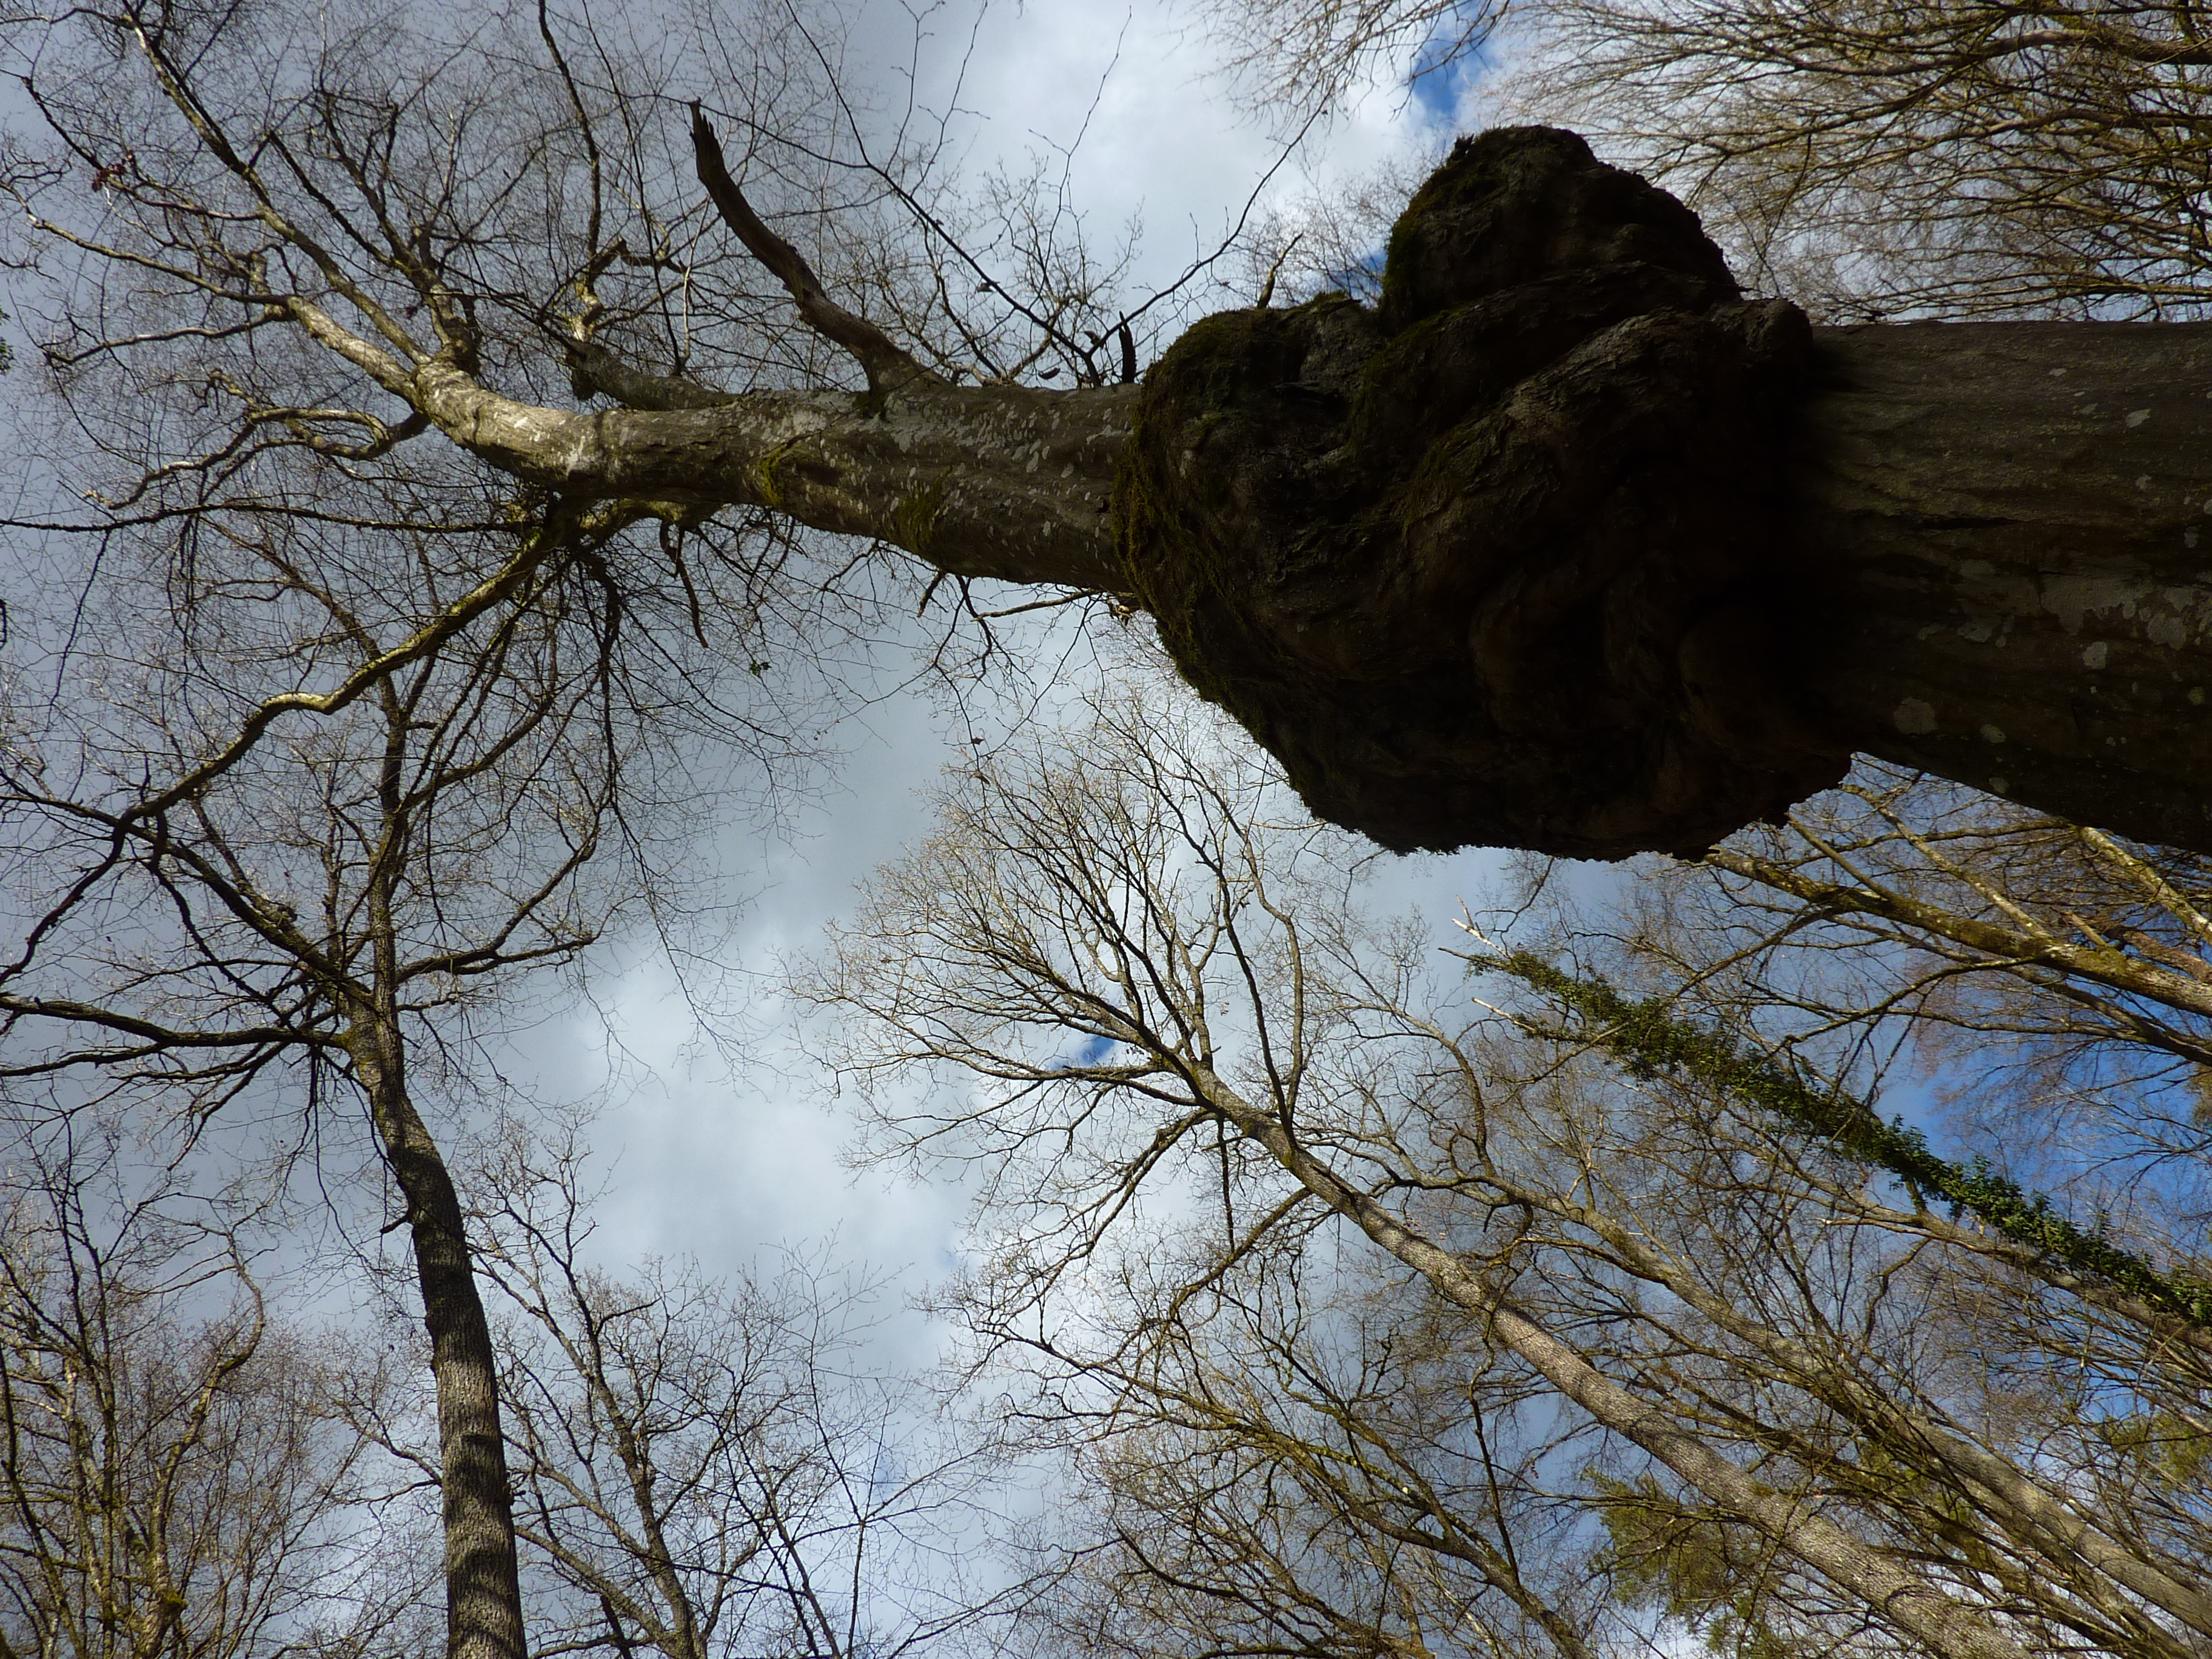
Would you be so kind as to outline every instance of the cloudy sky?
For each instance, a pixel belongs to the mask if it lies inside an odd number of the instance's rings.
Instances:
[[[554,1000],[521,1018],[501,1065],[545,1097],[604,1096],[595,1139],[611,1167],[600,1237],[616,1261],[650,1252],[695,1254],[714,1272],[734,1271],[781,1245],[808,1249],[833,1237],[842,1250],[917,1285],[952,1262],[960,1242],[962,1194],[848,1171],[838,1153],[847,1129],[770,990],[777,963],[817,945],[825,923],[849,910],[859,883],[923,830],[927,788],[947,760],[1006,737],[1038,688],[1085,674],[1091,658],[1064,619],[1009,623],[1030,630],[1036,687],[1005,676],[956,712],[930,696],[893,696],[851,717],[830,738],[845,759],[835,780],[773,839],[745,826],[703,826],[736,890],[753,895],[720,951],[746,1017],[708,1041],[665,960],[639,939],[621,942],[595,963],[591,1009]],[[1286,157],[1277,121],[1235,102],[1194,0],[823,0],[809,19],[835,13],[847,20],[841,54],[848,82],[873,83],[878,108],[904,103],[948,120],[956,164],[978,175],[1034,157],[1065,158],[1068,195],[1095,245],[1141,229],[1131,292],[1163,284],[1218,243],[1267,179],[1261,204],[1287,204],[1389,164],[1429,157],[1455,131],[1485,125],[1482,86],[1466,76],[1430,76],[1410,86],[1401,64]],[[1391,866],[1378,902],[1448,920],[1482,882],[1483,860],[1401,860]],[[13,82],[0,87],[0,125],[36,125]],[[15,511],[31,512],[43,475],[27,466],[14,479]],[[913,668],[886,658],[887,682]]]

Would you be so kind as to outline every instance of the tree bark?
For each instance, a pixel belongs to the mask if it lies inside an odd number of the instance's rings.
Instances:
[[[1838,779],[1856,751],[1925,769],[2140,839],[2212,850],[2204,697],[2212,562],[2195,551],[2212,496],[2212,349],[2198,325],[1939,325],[1814,331],[1784,301],[1746,302],[1688,210],[1558,131],[1520,128],[1465,141],[1415,196],[1394,230],[1377,308],[1328,298],[1292,312],[1229,313],[1191,329],[1149,374],[1118,507],[1133,580],[1182,671],[1274,751],[1315,811],[1401,850],[1486,842],[1578,857],[1692,853]]]
[[[1797,625],[1805,685],[1835,732],[1852,748],[2145,840],[2212,851],[2212,325],[2072,323],[1905,325],[1819,331],[1815,391],[1802,410],[1791,459],[1795,555],[1803,573]]]
[[[1747,641],[1747,653],[1787,670],[1769,696],[1802,709],[1811,753],[1875,755],[2144,840],[2212,851],[2212,324],[1930,323],[1811,331],[1813,369],[1780,468],[1787,514],[1764,568],[1785,648]],[[754,394],[708,409],[568,414],[473,395],[444,421],[456,437],[507,470],[569,492],[774,507],[819,528],[875,537],[955,574],[1126,594],[1134,585],[1109,507],[1139,406],[1137,387],[1069,392],[924,385],[875,401],[841,393]],[[1294,660],[1316,700],[1335,695],[1316,653]],[[1320,802],[1327,816],[1357,818],[1357,803]],[[1196,638],[1185,671],[1206,681]],[[1547,851],[1641,851],[1551,843]],[[1412,844],[1451,844],[1449,826]]]
[[[1117,592],[1125,586],[1111,516],[1111,494],[1139,392],[1133,386],[1062,393],[1012,386],[962,387],[916,380],[891,393],[798,391],[721,395],[626,369],[599,353],[578,362],[579,380],[644,406],[582,412],[534,405],[500,395],[441,356],[410,364],[340,326],[322,309],[296,300],[290,307],[306,328],[461,446],[501,471],[579,499],[631,498],[689,505],[769,507],[817,529],[884,541],[953,574]]]
[[[358,1021],[350,1049],[385,1154],[405,1205],[432,1358],[438,1417],[447,1617],[447,1659],[526,1659],[510,1484],[499,1407],[496,1360],[476,1280],[459,1197],[442,1158],[406,1091],[399,1040],[393,1025],[371,1014]]]
[[[1057,392],[876,374],[871,392],[715,393],[577,349],[577,381],[631,406],[580,414],[503,398],[441,356],[408,364],[295,300],[297,320],[489,464],[567,495],[772,507],[817,528],[880,539],[949,573],[1115,593],[1152,610],[1176,666],[1277,755],[1313,810],[1399,850],[1485,843],[1602,859],[1653,850],[1690,854],[1838,780],[1855,751],[1919,768],[2139,839],[2212,852],[2208,726],[2212,531],[2212,333],[2199,325],[1936,324],[1813,331],[1783,301],[1747,303],[1687,209],[1554,130],[1519,128],[1462,142],[1394,231],[1379,308],[1331,295],[1293,310],[1222,313],[1190,329],[1137,386]]]

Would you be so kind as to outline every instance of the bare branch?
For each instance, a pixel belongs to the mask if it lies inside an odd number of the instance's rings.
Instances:
[[[830,300],[811,267],[793,246],[770,229],[757,216],[727,170],[721,147],[699,103],[693,103],[691,130],[698,177],[723,220],[755,258],[783,283],[808,327],[850,352],[866,373],[872,392],[893,392],[913,382],[941,383],[941,377],[924,367],[874,325]]]

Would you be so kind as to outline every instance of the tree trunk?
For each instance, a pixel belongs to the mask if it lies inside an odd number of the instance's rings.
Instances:
[[[1424,1279],[1439,1296],[1478,1320],[1498,1345],[1516,1355],[1597,1423],[1645,1450],[1717,1507],[1765,1535],[1774,1545],[1864,1604],[1884,1624],[1909,1636],[1932,1652],[1964,1659],[2027,1659],[2027,1652],[1983,1610],[1957,1599],[1883,1550],[1840,1527],[1806,1498],[1768,1486],[1656,1407],[1595,1369],[1574,1347],[1522,1311],[1487,1278],[1337,1174],[1279,1122],[1206,1068],[1194,1068],[1193,1083],[1204,1102],[1273,1158],[1301,1186]]]
[[[773,508],[816,529],[886,541],[951,574],[1119,592],[1124,586],[1111,516],[1111,495],[1139,392],[1133,386],[1060,394],[1022,386],[957,387],[917,381],[892,394],[810,391],[720,394],[629,371],[598,352],[577,360],[579,384],[622,396],[632,407],[585,413],[528,404],[488,389],[441,357],[410,364],[342,327],[316,306],[295,300],[289,308],[312,334],[427,417],[455,442],[501,471],[576,499],[629,498],[686,506],[743,505]]]
[[[2201,325],[1977,323],[1814,331],[1784,301],[1747,302],[1688,210],[1556,130],[1518,128],[1462,142],[1394,230],[1379,307],[1331,295],[1292,310],[1222,313],[1191,328],[1136,386],[1054,392],[877,374],[871,392],[724,394],[641,374],[586,346],[572,362],[578,382],[630,406],[589,415],[501,398],[441,358],[408,365],[294,300],[301,325],[489,463],[571,495],[771,507],[817,528],[880,538],[948,573],[1118,593],[1152,610],[1176,666],[1272,750],[1314,811],[1399,850],[1482,843],[1605,859],[1649,850],[1691,854],[1838,779],[1856,751],[1915,766],[2137,838],[2212,852],[2205,719],[2212,550],[2197,568],[2199,535],[2212,521],[2212,343]]]
[[[1820,331],[1817,390],[1802,412],[1790,473],[1803,586],[1797,621],[1805,685],[1840,739],[1853,748],[2146,840],[2212,851],[2212,325],[2026,323],[1908,325]]]
[[[496,1361],[464,1229],[460,1202],[441,1156],[406,1091],[398,1033],[391,1023],[368,1016],[359,1023],[351,1048],[374,1125],[406,1207],[432,1359],[438,1413],[448,1632],[446,1659],[526,1659],[510,1486],[498,1400]]]
[[[1600,572],[1540,483],[1510,490],[1509,509],[1542,527],[1523,565],[1465,539],[1441,570],[1396,572],[1356,524],[1348,571],[1314,550],[1360,509],[1328,473],[1360,422],[1404,444],[1413,412],[1463,416],[1486,389],[1449,360],[1452,318],[1414,330],[1416,351],[1389,352],[1370,312],[1341,303],[1316,311],[1230,313],[1194,328],[1139,392],[917,386],[877,402],[841,393],[760,394],[702,410],[468,418],[472,445],[506,467],[570,490],[775,506],[820,527],[876,536],[957,574],[1128,592],[1157,605],[1179,665],[1283,757],[1319,811],[1400,848],[1490,840],[1572,854],[1692,850],[1831,780],[1854,751],[1916,767],[2141,839],[2212,851],[2212,731],[2203,714],[2211,674],[2212,453],[2212,324],[1927,324],[1812,330],[1804,381],[1773,393],[1772,421],[1795,422],[1786,447],[1715,430],[1704,386],[1647,337],[1632,372],[1643,408],[1595,375],[1582,388],[1591,416],[1547,434],[1553,488],[1661,501],[1661,532],[1631,516],[1626,556]],[[1753,758],[1748,792],[1688,774],[1679,750],[1701,723]],[[1168,528],[1122,464],[1146,418],[1170,434]],[[1490,399],[1521,415],[1553,339],[1519,316],[1516,352],[1492,349],[1480,368],[1537,368]],[[1721,577],[1651,552],[1687,520],[1716,539],[1753,544]],[[1568,785],[1603,779],[1620,795],[1570,828],[1555,805],[1560,756],[1576,757]],[[1571,449],[1626,410],[1652,423],[1585,477]],[[1630,738],[1607,700],[1686,705],[1654,737]],[[1562,353],[1584,369],[1622,342],[1618,325]],[[1517,647],[1465,648],[1480,629],[1519,635]],[[1668,793],[1695,806],[1686,830],[1664,819]],[[1468,726],[1497,726],[1489,752],[1469,752]],[[1724,498],[1684,506],[1684,477]]]
[[[1603,859],[1647,850],[1691,854],[1838,779],[1856,751],[1913,765],[2137,838],[2212,851],[2212,746],[2202,706],[2211,676],[2212,549],[2195,550],[2212,507],[2212,331],[2197,325],[1929,325],[1814,331],[1784,301],[1746,302],[1688,210],[1560,131],[1521,128],[1462,142],[1394,229],[1379,307],[1330,296],[1291,312],[1225,313],[1192,328],[1150,372],[1117,501],[1131,579],[1185,677],[1241,718],[1318,813],[1401,850],[1479,842]]]

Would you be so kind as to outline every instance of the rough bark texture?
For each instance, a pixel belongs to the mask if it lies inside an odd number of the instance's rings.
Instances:
[[[1791,536],[1804,572],[1792,634],[1801,645],[1802,683],[1842,744],[2145,840],[2212,851],[2212,325],[2033,323],[1887,326],[1820,332],[1817,391],[1801,414],[1791,471],[1797,509]]]
[[[2212,747],[2202,708],[2212,679],[2212,548],[2196,550],[2212,515],[2212,327],[2135,325],[1933,325],[1812,331],[1786,303],[1746,304],[1689,210],[1553,129],[1512,129],[1462,142],[1399,222],[1376,310],[1333,295],[1292,311],[1226,313],[1192,328],[1149,374],[1119,503],[1130,577],[1183,673],[1275,752],[1314,811],[1399,849],[1491,843],[1585,857],[1695,850],[1837,780],[1855,750],[1916,766],[2142,839],[2212,850]]]
[[[1856,751],[1911,764],[2136,837],[2212,851],[2208,724],[2212,534],[2212,327],[2159,325],[1934,325],[1814,331],[1784,301],[1746,302],[1690,211],[1557,130],[1527,127],[1467,139],[1413,201],[1393,236],[1378,308],[1331,295],[1292,310],[1230,312],[1198,323],[1133,386],[1062,392],[909,379],[872,391],[724,393],[638,373],[586,346],[572,360],[578,384],[629,406],[586,414],[507,399],[441,357],[406,363],[302,300],[289,302],[299,322],[473,453],[572,496],[772,507],[815,527],[883,539],[947,572],[1128,594],[1152,609],[1177,666],[1278,756],[1314,811],[1396,848],[1501,844],[1584,857],[1695,851],[1838,779]]]
[[[352,1048],[376,1130],[406,1207],[432,1358],[438,1417],[447,1619],[447,1659],[526,1659],[509,1480],[497,1389],[496,1359],[474,1274],[459,1200],[441,1156],[407,1093],[395,1024],[374,1015],[363,1020]]]
[[[1121,506],[1132,580],[1183,672],[1278,755],[1313,810],[1397,849],[1486,842],[1603,858],[1651,848],[1690,852],[1837,779],[1846,758],[1788,690],[1774,595],[1784,584],[1783,422],[1808,368],[1810,331],[1783,301],[1747,304],[1690,210],[1634,176],[1602,165],[1569,132],[1519,128],[1462,142],[1397,224],[1376,311],[1334,295],[1289,312],[1229,313],[1192,328],[1148,375]]]
[[[498,395],[442,361],[410,367],[343,331],[331,331],[339,348],[463,447],[505,471],[574,496],[768,507],[819,529],[887,541],[954,574],[1116,592],[1123,584],[1109,507],[1113,480],[1126,445],[1137,387],[1101,388],[1073,396],[1019,386],[908,386],[894,395],[824,391],[679,395],[674,383],[595,364],[579,378],[647,405],[584,413],[541,407]]]

